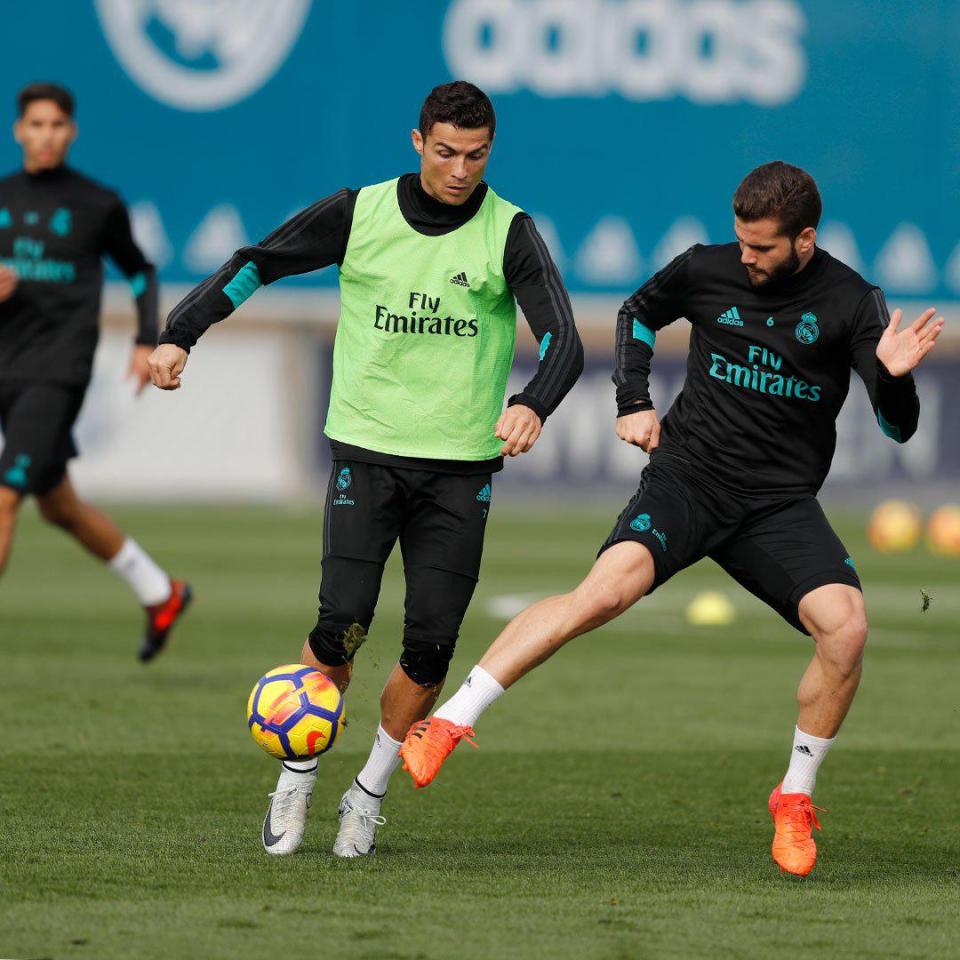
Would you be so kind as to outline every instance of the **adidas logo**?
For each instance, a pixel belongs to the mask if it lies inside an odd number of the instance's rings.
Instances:
[[[469,288],[470,284],[464,271],[451,278],[450,282],[461,286]]]
[[[476,497],[476,501],[488,503],[491,501],[491,493],[492,493],[490,484],[485,484],[483,488],[479,492]]]
[[[742,327],[744,324],[739,314],[738,308],[735,305],[717,317],[716,322],[720,324],[734,326]]]
[[[796,752],[798,752],[804,755],[812,757],[813,754],[809,747],[805,745],[798,745],[794,748]]]

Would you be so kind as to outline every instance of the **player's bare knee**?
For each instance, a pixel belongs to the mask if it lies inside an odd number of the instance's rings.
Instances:
[[[629,603],[624,591],[616,587],[608,586],[598,592],[594,599],[594,606],[595,616],[605,622],[616,617],[626,609]]]
[[[835,625],[830,631],[816,636],[818,655],[820,659],[828,663],[833,670],[845,676],[849,676],[859,671],[862,664],[868,633],[868,628],[865,616],[861,612],[854,610]]]
[[[590,628],[604,624],[615,618],[628,607],[630,603],[623,590],[613,584],[592,585],[585,584],[571,595],[574,614],[574,626],[578,628]]]
[[[865,616],[861,613],[853,613],[849,618],[845,620],[839,632],[841,647],[846,658],[852,662],[858,667],[862,661],[868,636],[868,626]]]
[[[58,498],[50,496],[39,496],[37,500],[38,509],[44,520],[53,525],[66,529],[70,528],[75,521],[77,512],[74,501],[66,502]]]

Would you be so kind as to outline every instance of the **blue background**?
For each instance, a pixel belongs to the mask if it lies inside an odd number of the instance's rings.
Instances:
[[[841,221],[853,231],[866,273],[883,284],[873,265],[883,245],[901,222],[918,225],[930,246],[935,272],[927,283],[886,284],[889,293],[955,298],[960,292],[960,267],[952,285],[946,268],[960,237],[960,191],[956,174],[960,131],[960,72],[954,52],[960,32],[960,3],[881,0],[779,0],[802,13],[805,26],[797,42],[806,63],[806,79],[797,97],[779,105],[695,103],[678,94],[656,102],[634,102],[616,93],[547,97],[526,88],[493,94],[500,126],[488,178],[498,192],[556,226],[555,247],[571,291],[616,292],[638,285],[658,264],[653,252],[677,217],[697,217],[714,243],[731,239],[730,197],[741,176],[756,164],[779,156],[810,169],[823,189],[827,221]],[[209,211],[221,203],[235,206],[249,239],[259,238],[298,208],[341,187],[376,182],[416,167],[408,137],[427,89],[452,77],[442,38],[448,3],[314,3],[302,33],[284,63],[258,91],[232,106],[203,112],[181,111],[152,98],[126,73],[107,42],[93,4],[46,0],[6,10],[5,27],[16,42],[7,44],[0,68],[6,120],[14,120],[13,95],[20,85],[39,78],[60,79],[78,94],[81,131],[72,164],[120,190],[129,203],[155,203],[173,254],[161,273],[166,281],[192,282],[200,277],[182,258],[188,240]],[[575,255],[599,220],[609,214],[629,222],[640,257],[634,268],[612,282],[589,275]],[[6,137],[0,143],[0,168],[16,168],[19,149]],[[549,30],[544,44],[562,49],[564,36]],[[298,282],[332,284],[336,277],[329,272]],[[677,0],[672,6],[681,13],[691,5]]]

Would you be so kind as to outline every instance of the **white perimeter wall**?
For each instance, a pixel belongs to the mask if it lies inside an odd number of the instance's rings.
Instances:
[[[302,494],[308,481],[304,454],[310,424],[303,408],[311,366],[302,355],[304,335],[288,327],[267,330],[214,330],[191,356],[180,391],[162,392],[150,386],[138,398],[125,376],[131,348],[130,333],[111,330],[104,334],[97,356],[94,376],[75,433],[81,455],[70,469],[79,489],[91,495],[115,498],[271,499]]]

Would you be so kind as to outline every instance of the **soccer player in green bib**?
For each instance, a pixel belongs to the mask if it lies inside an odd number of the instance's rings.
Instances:
[[[477,581],[494,472],[502,469],[503,457],[526,453],[583,368],[583,352],[562,280],[530,216],[495,194],[483,180],[496,129],[492,102],[474,85],[460,81],[436,87],[426,98],[411,142],[420,158],[420,172],[357,190],[344,189],[312,205],[255,246],[244,248],[173,310],[150,362],[152,381],[161,389],[178,389],[190,349],[209,326],[225,318],[261,286],[284,277],[338,264],[342,305],[333,355],[333,377],[325,432],[331,443],[333,462],[325,509],[319,617],[302,650],[301,662],[321,670],[345,690],[350,681],[354,656],[371,626],[386,560],[399,539],[406,582],[403,652],[381,695],[381,720],[368,761],[340,800],[340,828],[332,851],[343,858],[372,854],[384,796],[406,731],[430,711],[443,685],[458,633]],[[262,827],[263,846],[270,855],[292,854],[300,846],[317,775],[317,758],[284,763]],[[514,352],[517,303],[539,343],[539,364],[532,380],[502,408]]]

